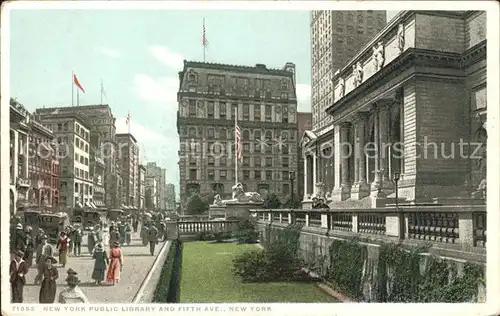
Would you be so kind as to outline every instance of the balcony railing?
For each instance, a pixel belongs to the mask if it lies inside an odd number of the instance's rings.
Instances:
[[[328,231],[332,234],[336,232],[340,234],[351,233],[367,236],[384,236],[392,238],[421,240],[436,243],[461,244],[476,247],[486,247],[486,207],[482,205],[471,205],[449,206],[435,205],[437,206],[406,206],[397,208],[393,207],[364,209],[344,209],[340,210],[328,209],[299,210],[291,209],[255,209],[250,211],[251,215],[258,221],[267,223],[271,222],[289,224],[301,224],[307,227]]]

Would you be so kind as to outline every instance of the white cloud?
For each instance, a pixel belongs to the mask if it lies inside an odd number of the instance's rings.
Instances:
[[[311,110],[311,85],[307,84],[297,84],[296,86],[296,90],[298,105],[298,110],[301,111],[310,112]]]
[[[97,49],[97,51],[98,53],[109,57],[112,58],[119,58],[121,57],[121,53],[117,50],[106,47],[101,47]]]
[[[163,63],[169,67],[180,71],[183,67],[183,62],[184,58],[182,55],[175,53],[171,52],[167,47],[161,46],[150,46],[149,49],[150,53],[159,61]]]
[[[138,95],[142,99],[149,102],[158,103],[168,103],[177,104],[177,92],[179,83],[177,78],[167,77],[153,78],[149,76],[142,74],[137,74],[134,79]]]

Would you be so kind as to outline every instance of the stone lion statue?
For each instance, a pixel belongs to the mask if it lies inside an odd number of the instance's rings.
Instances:
[[[240,183],[236,183],[232,188],[232,197],[234,201],[241,202],[264,202],[263,198],[261,197],[259,193],[255,192],[245,192],[242,184]]]

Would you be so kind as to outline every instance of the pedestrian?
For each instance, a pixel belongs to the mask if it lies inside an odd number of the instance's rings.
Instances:
[[[48,236],[45,235],[41,237],[41,244],[37,250],[37,256],[36,260],[37,268],[37,272],[38,272],[34,282],[36,284],[42,280],[43,276],[44,266],[47,259],[47,258],[52,257],[54,252],[52,247],[48,242]]]
[[[44,263],[43,278],[40,289],[39,298],[39,303],[44,304],[49,304],[54,303],[56,294],[57,287],[56,282],[59,276],[57,268],[53,265],[58,261],[53,257],[47,257]]]
[[[158,231],[158,239],[162,241],[163,241],[165,232],[165,226],[164,222],[162,222],[159,224]]]
[[[102,243],[100,241],[99,244],[98,242],[93,250],[93,252],[94,266],[92,274],[92,278],[96,283],[97,284],[101,284],[101,282],[105,280],[105,275],[106,269],[109,264],[109,259]]]
[[[312,209],[316,209],[318,208],[318,204],[319,202],[317,197],[313,197],[312,202]]]
[[[124,244],[125,242],[125,225],[123,221],[122,221],[119,223],[118,230],[120,236],[119,240],[120,244]]]
[[[70,255],[73,251],[74,243],[72,239],[73,239],[74,229],[72,225],[69,225],[66,229],[66,235],[68,238],[69,243],[68,250],[68,255]]]
[[[92,252],[96,244],[97,240],[96,231],[95,233],[94,228],[91,228],[91,229],[87,236],[87,246],[89,254],[92,255]]]
[[[24,253],[25,247],[25,233],[23,232],[23,228],[22,224],[18,223],[16,226],[16,228],[14,240],[15,240],[14,245],[13,253],[14,253],[18,250],[23,251]]]
[[[73,246],[74,256],[80,256],[81,254],[81,245],[83,234],[83,233],[80,226],[79,225],[75,225],[75,229],[74,229],[72,238],[71,238],[73,242]]]
[[[142,239],[142,243],[144,247],[145,246],[148,244],[148,227],[144,224],[142,224],[141,227],[140,235]]]
[[[32,266],[33,264],[33,258],[35,249],[33,236],[32,235],[32,227],[30,226],[26,226],[25,229],[25,240],[24,245],[25,243],[24,256],[24,260],[28,266],[28,268]]]
[[[35,237],[35,243],[34,241],[35,249],[37,249],[40,247],[38,246],[42,244],[42,238],[45,234],[44,230],[41,228],[39,228]]]
[[[109,242],[111,249],[114,242],[119,242],[120,240],[120,235],[117,228],[112,229],[114,230],[110,230],[110,233]]]
[[[66,280],[68,287],[61,292],[58,299],[58,303],[63,304],[75,304],[82,303],[86,304],[90,303],[86,295],[81,290],[78,286],[80,282],[77,274],[74,270],[70,269],[67,271],[68,275]]]
[[[126,242],[127,246],[130,246],[132,237],[132,229],[130,224],[128,223],[127,222],[125,229],[125,244]]]
[[[148,239],[150,247],[150,252],[153,257],[154,253],[155,247],[158,242],[158,231],[156,227],[154,225],[150,224],[150,226],[148,229]]]
[[[320,198],[322,199],[319,199],[318,208],[323,209],[329,209],[329,206],[325,203],[324,199]]]
[[[106,281],[114,285],[119,282],[122,269],[123,269],[123,253],[121,248],[119,242],[116,241],[112,243],[112,248],[110,252],[110,258]]]
[[[11,262],[10,267],[10,280],[11,286],[12,300],[11,298],[12,303],[23,303],[23,293],[24,287],[26,283],[26,278],[25,276],[28,271],[28,267],[25,261],[23,260],[24,254],[20,249],[14,253],[14,258]]]
[[[102,241],[104,246],[107,247],[109,246],[110,232],[110,230],[106,223],[103,225],[102,236]]]
[[[56,248],[58,248],[59,256],[59,263],[63,265],[62,266],[63,268],[66,266],[71,239],[68,237],[66,232],[61,232],[61,234],[60,238],[57,243]]]

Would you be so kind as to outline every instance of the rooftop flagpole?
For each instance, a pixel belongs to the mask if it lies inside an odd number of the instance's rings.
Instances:
[[[72,69],[72,76],[71,80],[72,84],[72,102],[71,104],[73,108],[74,105],[74,85],[75,87],[74,78],[74,72]]]

